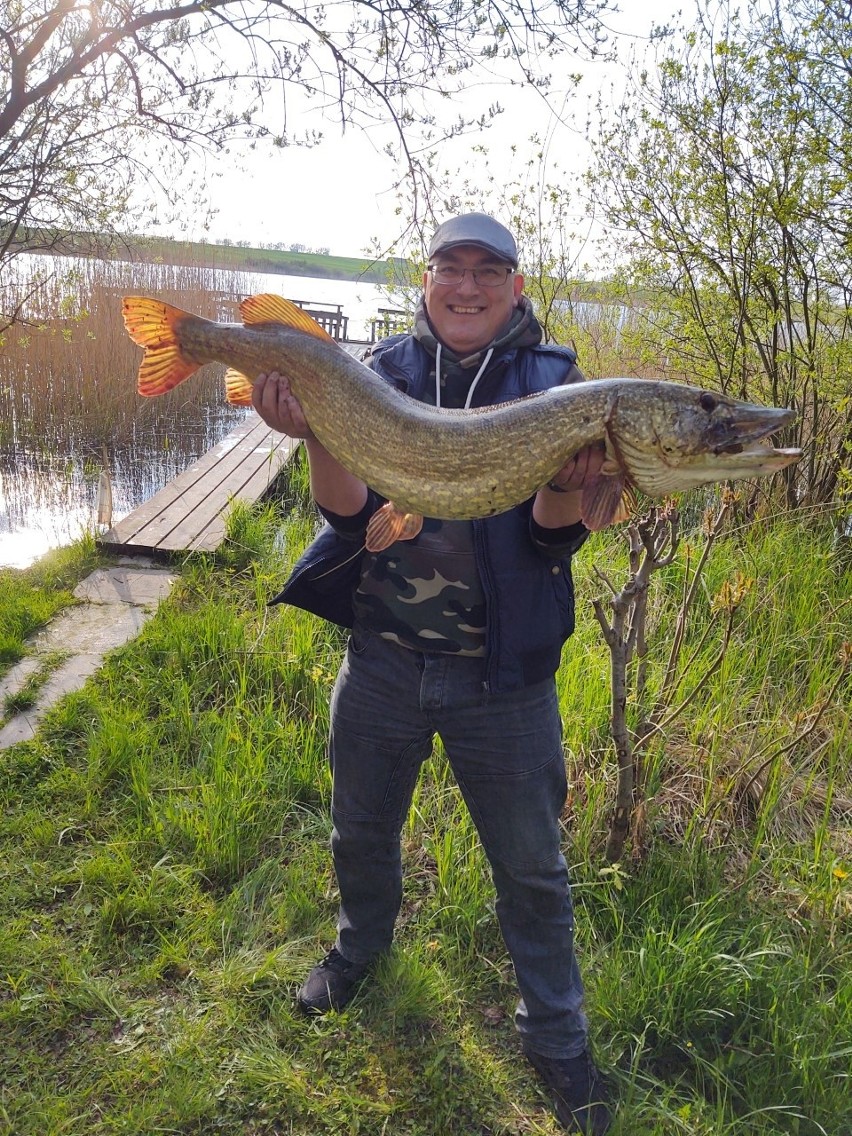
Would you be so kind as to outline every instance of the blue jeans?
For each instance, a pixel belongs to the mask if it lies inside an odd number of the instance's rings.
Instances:
[[[333,776],[332,848],[340,895],[337,948],[350,962],[363,963],[389,948],[402,897],[401,834],[420,767],[429,756],[437,732],[488,857],[497,894],[496,911],[522,996],[514,1019],[526,1047],[550,1057],[574,1057],[586,1048],[587,1023],[583,1011],[583,988],[573,949],[573,915],[566,862],[560,850],[559,818],[568,791],[554,679],[509,694],[489,695],[483,688],[483,659],[415,652],[356,629],[337,679],[331,703],[330,759]]]

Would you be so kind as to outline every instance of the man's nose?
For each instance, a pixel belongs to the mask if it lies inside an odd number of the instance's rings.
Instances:
[[[457,284],[457,291],[462,292],[466,294],[470,294],[478,292],[479,288],[474,276],[473,270],[468,269],[463,272],[462,280]]]

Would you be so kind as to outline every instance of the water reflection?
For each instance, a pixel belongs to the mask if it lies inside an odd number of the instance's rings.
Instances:
[[[88,531],[95,531],[100,473],[106,465],[112,486],[113,524],[154,494],[214,445],[250,412],[222,404],[196,407],[193,413],[169,416],[151,424],[131,423],[128,436],[118,437],[100,448],[86,437],[70,433],[61,438],[57,430],[50,440],[17,435],[15,450],[0,448],[0,565],[24,568],[49,550],[67,544]]]
[[[215,319],[223,297],[269,291],[318,304],[342,305],[353,337],[366,338],[369,321],[385,300],[376,285],[154,265],[131,265],[90,260],[55,262],[47,258],[30,258],[26,288],[32,291],[34,275],[43,274],[26,313],[30,323],[8,332],[0,354],[0,565],[25,567],[47,551],[68,543],[95,527],[99,475],[106,464],[112,483],[114,523],[145,501],[221,439],[249,413],[224,403],[221,367],[207,367],[176,390],[156,399],[140,399],[135,388],[140,352],[125,335],[120,315],[120,296],[130,293],[153,295],[207,317]]]

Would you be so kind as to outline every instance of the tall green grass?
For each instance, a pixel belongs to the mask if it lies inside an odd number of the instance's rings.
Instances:
[[[305,1021],[292,1006],[296,984],[334,936],[336,893],[328,848],[330,783],[325,758],[328,699],[345,638],[301,611],[265,606],[315,527],[311,512],[298,506],[290,520],[270,505],[234,515],[224,556],[188,558],[178,587],[134,642],[112,655],[92,682],[49,714],[37,739],[0,755],[2,883],[0,894],[0,1130],[22,1136],[173,1132],[436,1135],[556,1133],[557,1125],[518,1050],[511,1017],[517,992],[499,933],[486,861],[439,748],[421,778],[403,835],[407,885],[396,947],[344,1015]],[[608,741],[607,651],[588,606],[600,588],[595,561],[617,577],[625,558],[619,537],[592,540],[577,559],[578,633],[567,646],[559,683],[573,791],[565,817],[565,846],[575,882],[578,946],[586,979],[595,1048],[621,1100],[613,1136],[843,1136],[852,1129],[852,966],[848,796],[850,779],[849,688],[837,676],[848,619],[852,561],[829,527],[787,518],[728,535],[713,552],[688,645],[699,644],[721,584],[737,570],[754,579],[724,666],[654,750],[646,854],[612,868],[601,857],[614,775]],[[652,678],[663,664],[685,569],[680,559],[655,587]]]
[[[85,537],[73,545],[53,552],[28,569],[22,571],[0,567],[0,676],[26,654],[28,638],[47,623],[60,609],[74,602],[72,589],[99,560],[93,539]]]

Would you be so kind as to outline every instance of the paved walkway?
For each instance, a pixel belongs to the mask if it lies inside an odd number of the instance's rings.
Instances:
[[[0,705],[8,696],[18,694],[30,679],[43,668],[49,656],[58,651],[67,656],[40,688],[34,705],[8,720],[0,729],[0,749],[32,738],[45,711],[64,695],[80,688],[99,667],[106,653],[135,637],[168,593],[178,575],[160,567],[149,566],[135,557],[131,566],[121,563],[114,567],[97,569],[76,587],[74,594],[82,603],[64,611],[35,637],[29,645],[33,651],[0,680]]]

